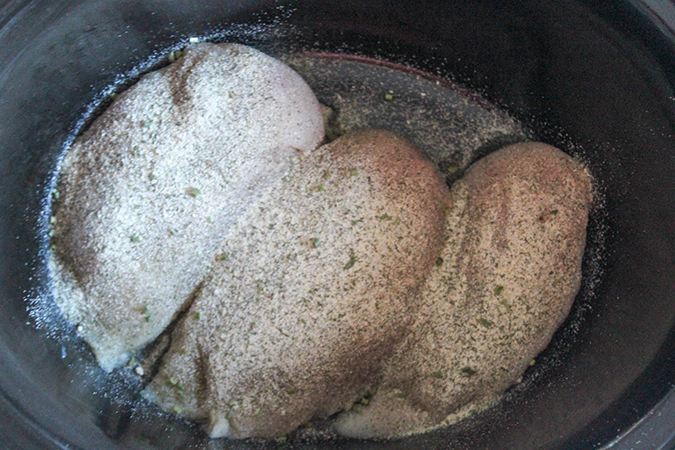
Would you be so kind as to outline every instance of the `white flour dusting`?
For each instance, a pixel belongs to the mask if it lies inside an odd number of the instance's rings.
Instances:
[[[350,437],[389,438],[424,432],[462,417],[450,416],[460,410],[471,411],[492,403],[521,376],[536,355],[548,345],[552,335],[566,317],[579,289],[588,215],[592,199],[591,178],[580,164],[555,148],[540,143],[524,143],[506,147],[478,161],[452,188],[452,206],[447,217],[448,239],[440,258],[421,289],[417,320],[394,355],[383,367],[383,384],[366,406],[342,415],[336,425],[339,432]]]
[[[156,338],[185,304],[210,267],[218,245],[229,228],[276,181],[290,169],[290,159],[299,151],[311,151],[323,140],[323,121],[319,105],[310,89],[297,74],[277,60],[248,47],[237,45],[198,44],[187,49],[183,57],[168,67],[145,75],[138,83],[122,94],[76,141],[65,158],[57,189],[60,197],[54,208],[53,245],[56,257],[51,263],[55,279],[63,281],[56,291],[56,300],[67,319],[78,326],[78,334],[90,344],[101,366],[108,371],[124,363],[130,353]]]
[[[307,157],[234,227],[221,246],[222,256],[188,314],[173,334],[173,344],[146,395],[168,410],[178,407],[186,417],[209,420],[211,436],[276,438],[283,436],[309,420],[328,417],[356,402],[374,385],[380,363],[403,336],[412,316],[410,292],[416,290],[437,258],[444,240],[444,214],[449,194],[441,178],[429,160],[402,138],[388,132],[373,130],[344,136]]]

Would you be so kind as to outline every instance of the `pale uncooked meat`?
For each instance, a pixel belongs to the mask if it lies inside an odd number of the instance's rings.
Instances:
[[[232,44],[219,45],[204,43],[187,48],[182,58],[167,67],[143,76],[139,82],[122,94],[75,142],[65,157],[58,185],[60,199],[55,206],[54,239],[56,257],[52,262],[53,273],[60,283],[56,290],[56,300],[64,315],[78,326],[78,332],[92,347],[101,367],[108,371],[123,363],[131,353],[156,338],[182,308],[210,268],[219,243],[236,220],[264,194],[269,187],[287,173],[295,153],[312,151],[324,138],[322,114],[317,99],[299,75],[279,61],[249,47]]]
[[[159,371],[143,394],[166,410],[180,411],[180,416],[207,421],[211,436],[277,438],[311,419],[324,418],[352,405],[374,385],[382,359],[388,357],[403,335],[417,306],[411,293],[418,288],[437,259],[445,236],[445,215],[450,193],[430,161],[409,143],[389,132],[374,130],[347,135],[323,147],[297,163],[292,174],[275,185],[273,190],[233,227],[221,246],[221,257],[189,311],[173,333],[171,347]]]
[[[521,143],[504,148],[478,161],[451,187],[452,205],[447,216],[448,238],[441,256],[421,289],[417,321],[389,361],[384,364],[382,384],[367,406],[341,414],[335,426],[342,435],[361,438],[392,438],[426,431],[461,418],[450,414],[493,402],[520,377],[535,356],[547,346],[554,332],[565,319],[579,289],[588,215],[592,199],[592,180],[582,165],[555,148],[541,143]]]

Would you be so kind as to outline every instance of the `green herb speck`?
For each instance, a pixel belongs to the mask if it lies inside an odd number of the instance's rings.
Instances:
[[[187,349],[183,348],[182,347],[179,353],[182,355],[188,354],[187,353]]]
[[[359,172],[358,173],[358,169],[354,168],[350,170],[351,175],[353,176],[357,176]]]
[[[316,187],[316,190],[320,192],[324,192],[325,190],[325,186],[322,184],[321,184]]]
[[[397,398],[402,398],[400,399],[406,398],[406,395],[404,393],[400,392],[396,393],[395,396]]]
[[[534,359],[532,359],[529,364],[529,366],[534,366],[536,364],[536,360]]]
[[[497,285],[494,289],[494,293],[495,295],[499,295],[503,292],[504,288],[505,287],[501,285]]]
[[[179,59],[182,55],[183,52],[180,50],[175,50],[177,51],[173,51],[169,52],[168,57],[169,62],[172,63]]]
[[[49,249],[53,254],[56,250],[56,246],[55,244],[51,244],[49,248]]]
[[[471,376],[477,373],[475,370],[468,366],[461,369],[461,372],[469,376]]]
[[[446,168],[446,172],[449,174],[453,174],[459,171],[459,167],[454,165],[451,165]]]
[[[306,324],[306,320],[304,318],[300,318],[299,321],[304,324]]]
[[[193,187],[191,187],[187,189],[186,190],[187,195],[191,196],[192,197],[196,197],[201,193],[200,189]]]
[[[185,386],[183,385],[179,385],[181,384],[177,385],[177,389],[181,392],[183,392],[185,390]]]
[[[194,316],[195,316],[196,321],[197,320],[201,320],[203,317],[203,313],[201,311],[197,311]]]
[[[439,257],[435,262],[435,265],[438,267],[442,266],[444,262],[443,258]]]
[[[440,379],[444,378],[442,371],[438,370],[440,371],[436,371],[431,375],[435,378]]]
[[[360,402],[360,404],[365,406],[369,404],[369,399],[367,398],[362,398]]]
[[[386,95],[385,93],[384,99],[385,101],[389,101],[393,100],[393,94],[391,93],[387,93]]]
[[[175,414],[180,414],[182,412],[182,408],[178,406],[174,406],[173,409],[173,410]]]
[[[482,325],[488,328],[491,328],[494,324],[490,321],[487,319],[481,317],[477,319],[477,322]]]
[[[53,228],[49,230],[48,233],[47,233],[50,238],[54,236],[55,235],[55,231]]]
[[[55,216],[51,216],[49,220],[49,223],[53,225],[54,224],[55,224],[57,220]]]
[[[130,241],[133,243],[139,243],[140,241],[140,237],[136,235],[132,236],[131,235]]]
[[[556,209],[557,210],[552,210],[551,213],[553,215],[557,215],[559,211]]]
[[[173,386],[176,386],[178,384],[178,380],[174,377],[171,377],[167,379],[167,383]]]
[[[276,441],[280,443],[283,443],[287,441],[287,437],[285,436],[281,436],[277,438]]]
[[[263,416],[265,414],[263,413],[265,412],[261,411],[255,414],[256,419],[257,418],[259,418]]]
[[[355,256],[354,255],[350,255],[350,258],[343,268],[343,270],[347,270],[352,268],[357,260]]]
[[[176,235],[178,233],[177,229],[173,228],[169,228],[169,230],[168,230],[171,235]]]
[[[58,190],[54,190],[53,193],[53,197],[56,201],[57,200],[60,198],[60,192]]]
[[[287,388],[287,393],[290,395],[292,395],[297,392],[297,388],[295,387],[291,387]]]
[[[227,253],[223,253],[219,255],[218,259],[221,261],[225,261],[229,259],[229,254]]]
[[[213,224],[212,223],[214,222],[211,216],[207,216],[206,219],[207,223]]]
[[[158,178],[156,174],[152,173],[149,174],[149,179],[152,181],[157,180],[157,178]]]

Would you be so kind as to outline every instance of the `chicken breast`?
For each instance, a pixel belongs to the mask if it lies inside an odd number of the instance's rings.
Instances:
[[[393,438],[426,431],[459,419],[459,413],[494,401],[521,376],[535,356],[547,346],[553,334],[565,319],[579,289],[588,215],[592,200],[592,180],[583,166],[559,150],[541,143],[520,143],[499,150],[474,163],[451,190],[452,204],[447,217],[448,238],[444,250],[419,293],[420,306],[417,319],[406,338],[384,365],[381,385],[369,402],[339,416],[336,429],[345,436],[363,438]]]
[[[223,242],[219,260],[187,315],[174,332],[171,347],[145,396],[169,411],[174,410],[189,418],[207,421],[211,436],[275,438],[289,433],[308,420],[327,417],[357,402],[373,385],[382,361],[392,353],[411,321],[411,293],[417,290],[440,254],[445,236],[445,215],[450,193],[431,162],[408,142],[389,132],[373,130],[345,136],[323,147],[298,163],[290,176],[275,185],[269,195],[240,220]]]
[[[324,137],[322,114],[317,99],[299,75],[279,61],[249,47],[232,44],[217,45],[205,43],[186,48],[184,56],[171,65],[143,76],[138,83],[126,91],[76,140],[65,157],[57,187],[59,199],[55,206],[53,275],[61,282],[55,299],[67,319],[78,325],[79,334],[90,344],[101,367],[108,371],[125,362],[130,353],[156,338],[182,308],[211,266],[217,247],[235,222],[277,181],[288,172],[292,156],[315,149]]]

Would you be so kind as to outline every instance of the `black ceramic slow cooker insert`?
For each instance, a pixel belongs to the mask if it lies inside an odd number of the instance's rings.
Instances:
[[[389,442],[345,440],[309,443],[271,444],[269,448],[404,449],[570,449],[593,448],[641,449],[675,448],[675,4],[665,0],[634,1],[534,0],[523,1],[326,0],[191,0],[7,0],[0,5],[0,302],[0,447],[23,449],[108,449],[259,448],[257,443],[221,440],[212,441],[196,426],[126,401],[135,395],[118,382],[99,375],[85,344],[50,337],[28,313],[30,298],[48,294],[45,258],[47,244],[45,209],[63,147],[110,90],[122,87],[168,52],[182,47],[194,36],[241,42],[274,53],[306,51],[355,55],[400,64],[448,79],[477,92],[524,123],[537,138],[582,157],[597,179],[603,199],[590,224],[591,245],[584,268],[598,276],[587,277],[568,320],[522,384],[511,390],[497,407],[456,425],[427,434]]]

